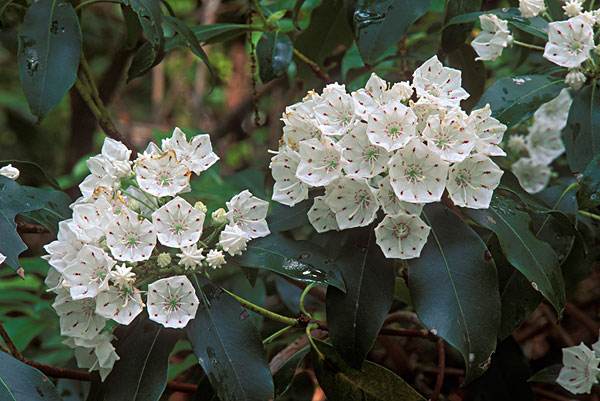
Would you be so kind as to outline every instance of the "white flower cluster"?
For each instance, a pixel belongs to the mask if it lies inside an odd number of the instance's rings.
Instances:
[[[0,168],[0,176],[3,176],[13,180],[17,180],[20,174],[20,171],[16,168],[11,165],[13,164],[9,164]]]
[[[249,240],[270,234],[265,219],[269,203],[255,197],[247,190],[233,197],[227,204],[228,212],[220,208],[212,214],[212,222],[205,228],[206,208],[200,201],[193,206],[179,195],[190,190],[191,173],[199,174],[217,161],[208,135],[198,135],[189,140],[177,127],[170,138],[163,140],[161,148],[152,142],[134,162],[130,161],[131,152],[120,142],[107,138],[100,154],[87,160],[90,173],[80,186],[83,196],[71,205],[73,212],[72,218],[59,223],[57,240],[45,246],[46,257],[51,267],[45,282],[57,296],[53,306],[60,318],[61,335],[69,337],[65,343],[74,348],[79,366],[98,371],[104,380],[118,357],[111,343],[112,337],[110,329],[115,324],[129,325],[147,306],[148,318],[170,328],[183,328],[195,316],[199,303],[194,287],[186,275],[202,268],[218,268],[225,263],[225,252],[234,255],[241,253]]]
[[[562,350],[563,356],[563,364],[556,382],[564,388],[573,394],[589,394],[593,386],[599,382],[600,378],[600,339],[592,345],[592,350],[583,343],[577,346],[568,347]]]
[[[470,208],[488,208],[494,189],[498,186],[502,171],[489,157],[506,155],[499,145],[507,127],[492,118],[489,106],[473,111],[469,115],[460,108],[460,101],[470,96],[461,86],[461,71],[444,67],[435,55],[415,71],[412,84],[405,82],[390,84],[373,74],[364,88],[349,94],[343,85],[333,84],[327,86],[321,95],[311,92],[301,102],[288,107],[283,116],[283,139],[270,165],[275,182],[273,200],[292,206],[309,197],[309,189],[325,187],[324,195],[315,197],[313,205],[307,216],[317,232],[367,226],[375,220],[380,206],[386,215],[375,230],[377,242],[387,257],[406,259],[418,257],[427,239],[430,229],[419,216],[424,204],[440,201],[445,189],[455,205]]]
[[[567,0],[563,7],[564,12],[568,19],[563,21],[553,21],[548,24],[548,40],[544,48],[544,57],[553,63],[569,69],[564,81],[572,88],[578,90],[584,85],[587,79],[586,70],[595,67],[591,58],[596,47],[594,40],[594,27],[600,24],[600,10],[594,10],[584,11],[582,0]],[[494,60],[501,55],[503,49],[512,44],[513,39],[508,28],[508,22],[499,18],[493,14],[485,14],[480,16],[481,31],[471,44],[478,55],[478,60]],[[545,8],[544,0],[520,0],[520,13],[525,18],[533,18],[544,12]],[[521,45],[528,45],[518,42],[514,43]]]
[[[528,129],[528,133],[525,137],[517,134],[510,136],[508,143],[508,150],[518,156],[528,153],[527,157],[519,157],[517,161],[512,164],[511,169],[524,189],[530,193],[537,193],[541,191],[548,185],[552,172],[551,163],[565,152],[565,147],[562,140],[561,133],[566,126],[569,112],[572,103],[572,99],[567,89],[563,89],[557,97],[541,106],[534,114],[532,125]]]

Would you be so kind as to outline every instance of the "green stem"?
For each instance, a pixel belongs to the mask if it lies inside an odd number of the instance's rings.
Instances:
[[[293,326],[285,326],[285,327],[277,331],[265,339],[263,341],[263,345],[269,344],[277,338],[289,331],[291,329],[295,327]]]
[[[301,294],[299,301],[299,307],[301,312],[305,315],[312,319],[312,315],[306,310],[305,305],[305,299],[306,297],[310,292],[313,287],[317,285],[314,281],[305,287]]]
[[[523,42],[521,42],[517,40],[513,40],[513,44],[523,47],[536,50],[544,51],[546,49],[543,47],[539,46]]]
[[[75,10],[78,10],[86,6],[97,3],[108,3],[121,4],[121,1],[115,0],[88,0],[81,3],[75,7]]]
[[[305,332],[307,336],[307,338],[312,347],[315,351],[319,357],[320,359],[324,360],[325,358],[324,354],[319,350],[312,336],[311,331],[316,328],[318,328],[318,324],[316,323],[309,323],[306,327]]]
[[[262,21],[265,27],[269,27],[269,24],[267,18],[263,12],[261,8],[258,0],[252,0],[253,7],[256,12],[259,16],[259,17]]]
[[[133,195],[126,191],[123,192],[123,193],[133,199],[137,201],[151,210],[155,210],[156,208],[143,201],[139,198]],[[149,220],[151,220],[150,218]]]
[[[581,210],[577,212],[582,215],[598,221],[600,221],[600,216],[596,214],[582,210]]]
[[[591,0],[589,8],[589,10],[593,10],[593,9],[595,5],[595,0]]]
[[[224,288],[221,289],[235,299],[243,306],[248,309],[265,317],[272,320],[277,321],[289,326],[298,326],[300,322],[296,319],[284,316],[268,310],[257,305],[231,292]]]

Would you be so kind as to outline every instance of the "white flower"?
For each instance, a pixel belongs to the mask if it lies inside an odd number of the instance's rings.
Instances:
[[[508,28],[508,22],[499,18],[493,14],[484,14],[479,17],[482,30],[478,35],[471,43],[471,45],[478,55],[477,60],[494,60],[502,54],[503,49],[507,47],[512,41],[512,37]]]
[[[468,99],[469,95],[461,86],[461,71],[455,69],[444,67],[437,57],[438,56],[434,56],[414,71],[413,78],[413,84],[417,92],[417,95],[439,103],[446,106],[458,106],[461,100]]]
[[[308,198],[308,186],[296,177],[296,172],[300,159],[299,154],[287,147],[282,147],[279,151],[271,160],[270,167],[275,183],[273,189],[273,194],[272,199],[278,202],[289,206],[293,206],[303,200]]]
[[[136,279],[136,274],[132,272],[133,267],[127,267],[124,263],[116,266],[114,270],[110,272],[110,277],[115,286],[122,288],[128,288],[132,286]]]
[[[73,214],[72,221],[69,225],[72,230],[80,241],[88,243],[98,243],[105,234],[106,227],[108,226],[113,218],[112,207],[108,201],[104,198],[100,197],[92,203],[82,203],[73,206]]]
[[[339,227],[336,220],[335,214],[325,201],[325,196],[319,196],[314,198],[314,201],[312,206],[307,213],[309,221],[318,233],[321,233],[333,230],[339,231]]]
[[[547,186],[550,179],[551,169],[546,164],[540,163],[530,158],[521,158],[511,166],[511,170],[517,178],[521,186],[528,192],[533,194],[542,191]]]
[[[189,171],[187,167],[178,161],[173,151],[168,151],[163,154],[140,158],[136,163],[135,171],[137,182],[141,189],[150,194],[158,197],[169,196],[174,196],[182,192],[189,190]]]
[[[156,233],[152,224],[147,219],[140,220],[135,212],[127,211],[115,217],[114,221],[107,229],[106,243],[114,258],[120,261],[128,261],[133,262],[147,260],[150,256],[156,244]]]
[[[348,175],[365,178],[371,178],[387,170],[387,165],[390,155],[385,148],[375,145],[370,142],[366,132],[366,125],[362,123],[356,125],[354,129],[343,137],[338,143],[342,151],[342,156],[346,163],[343,168]]]
[[[425,98],[421,98],[416,102],[410,101],[409,104],[411,109],[417,117],[416,131],[418,135],[417,136],[422,134],[424,129],[427,125],[427,121],[431,115],[432,116],[446,112],[447,108],[446,107]]]
[[[97,370],[103,382],[112,370],[114,363],[120,359],[116,352],[114,347],[111,342],[114,337],[108,333],[102,333],[91,339],[73,338],[66,339],[63,343],[74,349],[74,354],[79,368],[87,369],[91,372]]]
[[[406,101],[412,97],[414,90],[412,86],[409,82],[405,81],[401,81],[394,84],[385,94],[386,100],[391,102],[398,101]]]
[[[93,339],[103,329],[106,323],[106,319],[100,316],[95,313],[96,307],[96,301],[93,297],[79,300],[73,300],[68,292],[58,296],[52,306],[56,311],[60,318],[60,323],[61,335],[72,337],[78,337],[86,339]]]
[[[565,84],[569,86],[572,90],[580,90],[587,81],[587,76],[583,72],[578,69],[570,69],[565,78]]]
[[[192,284],[186,276],[175,276],[156,281],[148,286],[147,308],[150,319],[159,323],[168,328],[182,328],[186,326],[189,321],[195,318],[199,302]]]
[[[527,18],[531,18],[537,16],[545,10],[545,5],[544,0],[519,0],[519,9],[523,17]]]
[[[247,234],[249,238],[256,238],[263,237],[269,234],[270,232],[265,219],[268,211],[269,203],[254,196],[249,190],[244,190],[226,203],[228,211],[227,216],[229,223],[238,227]]]
[[[287,107],[283,115],[282,120],[284,122],[283,133],[283,140],[289,148],[298,151],[299,142],[308,139],[321,139],[322,133],[319,122],[316,118],[314,108],[321,100],[320,96],[313,92],[309,92],[309,94],[303,101]]]
[[[314,108],[315,115],[320,124],[321,130],[324,135],[340,136],[345,134],[351,130],[357,119],[353,98],[346,91],[344,85],[334,84],[330,84],[325,87],[321,96],[321,100]]]
[[[315,187],[328,185],[336,179],[341,176],[342,164],[340,147],[327,138],[322,138],[321,140],[311,139],[300,142],[299,147],[299,152],[301,159],[296,172],[296,177],[310,186]]]
[[[165,246],[179,248],[193,245],[199,241],[202,233],[205,214],[201,211],[193,207],[186,201],[180,197],[176,197],[151,214],[153,222],[159,242]]]
[[[0,168],[0,176],[3,176],[13,180],[15,180],[19,177],[20,173],[20,171],[16,168],[11,165],[13,164],[9,164]]]
[[[144,304],[139,290],[130,286],[125,286],[121,287],[112,287],[107,291],[100,293],[96,300],[96,313],[104,318],[111,319],[120,324],[128,325],[142,312]]]
[[[503,171],[487,156],[480,154],[475,154],[464,160],[463,162],[455,164],[450,168],[448,181],[446,186],[450,197],[456,206],[465,207],[475,209],[484,209],[489,208],[490,203],[494,189],[499,185]]]
[[[459,162],[468,157],[475,145],[476,139],[467,123],[467,119],[465,113],[458,109],[454,109],[447,112],[436,115],[430,116],[422,135],[427,142],[427,147],[433,152],[437,154],[444,160],[451,162]]]
[[[4,254],[0,253],[0,265],[6,260],[6,256]],[[52,271],[55,271],[53,268]]]
[[[416,136],[417,117],[412,110],[400,102],[390,103],[382,107],[378,112],[369,115],[367,130],[367,134],[371,143],[382,147],[389,151],[397,150],[405,146],[410,140]]]
[[[355,102],[355,111],[363,120],[367,121],[370,114],[378,111],[383,106],[389,103],[395,103],[405,101],[411,98],[414,91],[409,82],[400,82],[396,83],[390,88],[388,83],[374,73],[372,73],[364,88],[357,90],[351,94]]]
[[[192,269],[200,265],[205,258],[202,254],[203,250],[202,248],[198,249],[196,245],[181,248],[181,253],[176,254],[180,259],[179,264],[189,269]]]
[[[375,229],[376,241],[386,257],[390,258],[411,259],[419,256],[427,240],[430,231],[430,227],[426,225],[419,216],[400,213],[393,216],[387,215]]]
[[[491,109],[488,103],[483,108],[472,111],[468,118],[466,123],[469,128],[476,136],[475,143],[475,149],[478,153],[482,153],[491,156],[506,156],[506,153],[499,147],[507,127],[491,116]]]
[[[582,342],[581,345],[563,348],[563,366],[557,379],[557,383],[569,391],[573,394],[589,394],[592,388],[598,381],[600,358]]]
[[[364,178],[342,177],[326,188],[325,202],[335,214],[337,224],[340,229],[345,229],[369,225],[375,218],[379,206],[377,200],[373,191]]]
[[[238,255],[246,250],[247,242],[251,240],[251,238],[249,234],[236,225],[226,225],[222,232],[220,233],[219,244],[223,250],[227,252],[232,256]]]
[[[582,17],[575,17],[566,21],[554,22],[549,23],[548,28],[548,33],[549,39],[545,46],[544,57],[556,64],[568,68],[575,68],[579,66],[590,57],[590,52],[595,46],[593,37],[594,33],[592,27]]]
[[[212,220],[215,225],[225,224],[227,221],[227,213],[225,209],[223,208],[219,208],[212,212],[211,217]]]
[[[561,136],[561,131],[553,128],[547,128],[546,125],[542,125],[534,123],[528,130],[528,134],[525,139],[527,149],[531,158],[539,163],[548,165],[559,156],[564,153],[565,149]]]
[[[85,245],[79,252],[75,261],[66,267],[63,273],[63,276],[68,285],[71,296],[74,299],[93,298],[100,292],[108,289],[108,283],[111,271],[116,262],[111,258],[101,249],[97,247],[89,245]]]
[[[405,148],[398,151],[390,161],[390,166],[389,173],[391,185],[399,199],[407,202],[416,203],[424,203],[435,202],[440,200],[445,187],[449,164],[440,158],[437,154],[430,151],[423,143],[418,140],[412,140]]]
[[[566,127],[569,111],[573,102],[568,90],[566,88],[561,90],[560,94],[555,98],[539,107],[534,114],[534,120],[536,125],[543,125],[545,128],[550,129],[561,130]]]
[[[157,257],[156,260],[158,267],[163,268],[164,268],[170,265],[172,261],[171,255],[166,252],[162,252],[164,253],[160,253]]]
[[[399,200],[390,183],[390,177],[388,176],[380,180],[378,184],[378,189],[376,193],[377,198],[385,213],[389,215],[394,215],[401,213],[420,215],[424,205],[416,203],[411,203]]]
[[[188,143],[185,133],[176,127],[173,132],[172,137],[162,140],[162,149],[165,151],[174,150],[178,161],[180,162],[197,175],[206,170],[220,159],[213,151],[209,134],[196,135]]]
[[[77,237],[70,226],[71,221],[73,220],[70,219],[59,222],[59,228],[56,240],[44,246],[45,251],[49,254],[44,256],[51,266],[55,268],[58,272],[62,273],[68,265],[76,259],[79,252],[84,245]]]
[[[583,5],[581,0],[566,0],[565,4],[562,7],[566,16],[571,17],[575,17],[581,14],[582,13]]]
[[[517,153],[525,152],[527,149],[527,147],[524,135],[515,134],[510,136],[508,140],[507,147],[514,152]]]
[[[129,160],[131,152],[125,145],[120,142],[107,137],[103,144],[101,154],[88,159],[87,165],[90,170],[90,175],[86,177],[79,187],[84,197],[91,197],[98,187],[104,187],[112,189],[118,185],[120,179],[131,174],[131,164]]]
[[[219,268],[226,263],[225,258],[225,256],[222,251],[213,249],[208,252],[208,253],[206,257],[206,261],[211,268],[215,269]]]

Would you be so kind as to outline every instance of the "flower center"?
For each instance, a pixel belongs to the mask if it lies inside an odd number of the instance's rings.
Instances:
[[[157,181],[160,186],[169,186],[171,183],[171,177],[168,172],[164,171],[160,173],[159,173],[157,177]]]
[[[459,171],[455,176],[455,182],[457,186],[462,187],[467,187],[469,184],[471,180],[471,175],[469,171],[465,170],[459,170]]]
[[[407,238],[410,233],[410,229],[408,225],[404,223],[399,223],[395,225],[394,226],[392,230],[394,236],[398,239],[403,239]]]
[[[371,163],[373,163],[377,160],[379,156],[379,152],[377,148],[376,147],[371,145],[364,149],[363,156],[365,160]]]
[[[399,137],[401,133],[401,131],[399,127],[394,125],[392,126],[388,126],[388,134],[391,138],[395,139]]]
[[[421,166],[416,164],[411,164],[413,165],[408,165],[405,171],[405,177],[410,183],[414,183],[422,181],[424,178],[423,174],[423,170]]]
[[[355,203],[358,205],[362,207],[367,207],[371,204],[371,199],[368,192],[364,190],[358,190],[355,194],[354,199],[355,197]]]

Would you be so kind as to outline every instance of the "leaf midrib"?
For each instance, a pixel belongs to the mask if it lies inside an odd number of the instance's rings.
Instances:
[[[4,380],[0,375],[0,384],[1,384],[5,387],[9,394],[12,398],[13,401],[17,401],[17,400],[13,393]]]
[[[523,101],[523,99],[530,97],[536,93],[554,85],[563,81],[558,80],[554,80],[556,81],[552,81],[547,84],[537,88],[531,91],[523,96],[521,96],[515,99],[513,103],[512,101],[509,106],[503,109],[503,111],[497,116],[500,120],[507,112],[511,110]],[[517,78],[519,77],[514,77]],[[512,79],[514,78],[509,78]]]
[[[136,388],[135,392],[134,392],[132,400],[137,400],[141,384],[148,361],[150,354],[154,348],[159,335],[161,331],[161,328],[158,328],[156,332],[155,336],[149,349],[147,353],[140,373],[138,377]],[[144,401],[146,400],[141,400]]]

